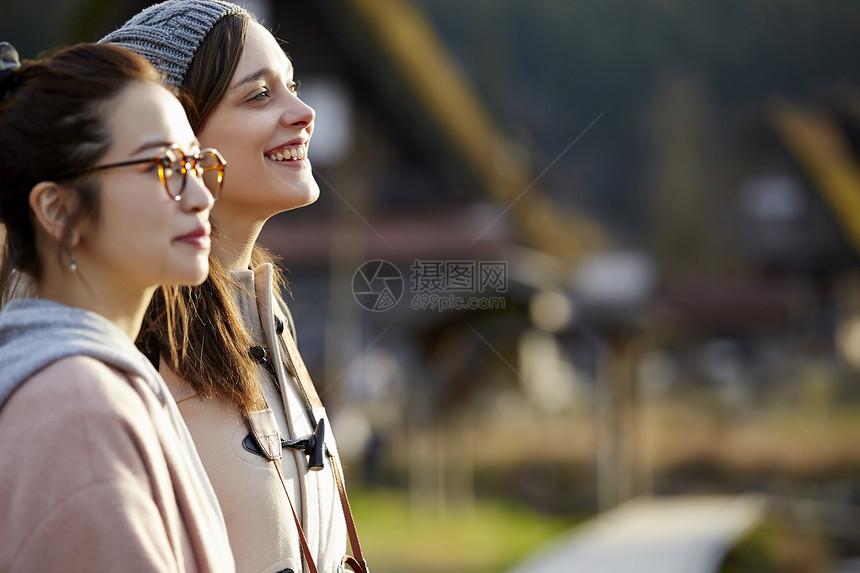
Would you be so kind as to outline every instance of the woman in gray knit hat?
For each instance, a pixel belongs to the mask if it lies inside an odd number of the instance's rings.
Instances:
[[[230,167],[221,197],[212,212],[213,243],[209,277],[203,285],[186,290],[183,305],[168,308],[158,294],[153,300],[139,343],[157,364],[180,407],[223,508],[238,571],[296,572],[339,572],[346,565],[357,571],[365,569],[350,513],[335,441],[326,430],[327,418],[297,349],[289,311],[281,296],[282,278],[269,253],[254,244],[264,223],[275,214],[315,202],[319,192],[308,158],[308,146],[314,127],[315,112],[299,99],[292,65],[273,35],[240,6],[218,0],[170,0],[148,7],[102,40],[132,49],[148,58],[163,73],[166,83],[179,89],[193,128],[203,146],[219,148]],[[169,332],[185,342],[179,347],[170,344]],[[348,535],[355,559],[345,555]]]

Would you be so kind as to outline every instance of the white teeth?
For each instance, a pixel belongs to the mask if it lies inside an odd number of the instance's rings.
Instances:
[[[299,147],[287,149],[273,153],[268,154],[266,157],[273,161],[296,160],[304,159],[307,154],[304,146],[299,146]]]

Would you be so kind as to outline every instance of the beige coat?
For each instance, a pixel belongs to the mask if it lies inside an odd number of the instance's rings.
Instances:
[[[302,571],[302,556],[297,531],[284,491],[272,462],[246,449],[242,441],[250,434],[246,422],[236,409],[217,401],[202,399],[162,363],[161,372],[180,408],[222,507],[238,571],[275,573],[289,569],[297,573]],[[346,549],[346,526],[329,460],[323,471],[307,471],[307,456],[295,450],[283,449],[283,468],[294,507],[301,520],[310,548],[320,572],[333,573],[338,571]],[[252,271],[235,272],[232,277],[248,291],[236,293],[239,307],[257,343],[265,346],[270,357],[282,356],[276,332],[275,314],[281,315],[272,289],[272,266],[265,264]],[[259,374],[267,402],[274,415],[273,421],[282,439],[297,439],[312,433],[312,428],[294,379],[284,367],[282,360],[273,360],[283,397],[263,367],[259,367]],[[334,456],[338,454],[328,424],[326,444]]]
[[[73,356],[56,361],[29,378],[7,402],[0,420],[0,571],[21,572],[38,571],[91,572],[100,571],[155,572],[233,571],[233,563],[220,517],[206,511],[209,488],[200,481],[169,414],[143,379],[111,368],[91,357]]]

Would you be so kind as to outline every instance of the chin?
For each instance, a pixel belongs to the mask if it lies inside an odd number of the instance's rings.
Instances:
[[[209,260],[210,250],[206,249],[205,254],[201,253],[201,257],[196,262],[196,272],[194,278],[194,282],[188,284],[196,286],[201,284],[205,281],[209,274]]]
[[[289,197],[280,207],[277,212],[289,211],[312,204],[319,198],[320,192],[318,186],[314,185],[301,190],[294,190]]]
[[[189,261],[182,269],[181,276],[174,281],[173,284],[184,286],[196,286],[202,284],[208,276],[209,271],[208,258],[208,250],[206,256],[202,258],[195,258],[193,261]]]
[[[189,281],[188,286],[197,286],[201,284],[205,281],[208,276],[208,263],[205,268],[205,269],[195,275],[192,281]]]
[[[315,186],[310,190],[307,197],[307,201],[303,205],[309,205],[317,201],[320,195],[319,187]]]

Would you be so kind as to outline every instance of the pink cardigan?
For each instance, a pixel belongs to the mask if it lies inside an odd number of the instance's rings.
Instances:
[[[233,557],[223,541],[223,526],[201,509],[205,486],[195,476],[167,412],[144,379],[122,373],[86,356],[74,356],[57,361],[33,375],[10,399],[0,414],[0,571],[234,571]]]

